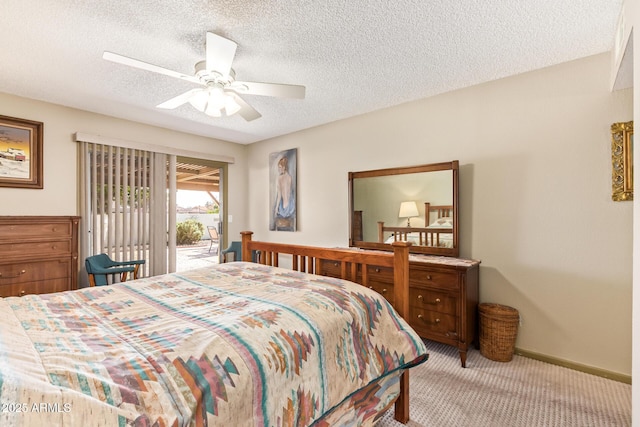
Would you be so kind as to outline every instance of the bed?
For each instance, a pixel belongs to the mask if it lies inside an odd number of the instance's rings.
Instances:
[[[373,425],[385,411],[395,405],[395,419],[405,423],[409,420],[408,369],[427,360],[425,344],[400,316],[408,311],[408,243],[395,243],[393,255],[252,241],[250,232],[243,233],[243,259],[257,262],[236,262],[105,286],[51,294],[0,299],[0,426],[126,426],[208,426],[300,426]],[[363,265],[394,267],[396,309],[372,290],[350,281],[313,274],[325,260],[339,261],[344,278],[357,278],[364,286],[368,283]]]
[[[390,243],[398,241],[410,242],[415,245],[436,247],[453,248],[453,205],[432,205],[428,202],[424,202],[424,224],[429,224],[424,227],[408,227],[386,226],[383,221],[378,221],[378,243]]]

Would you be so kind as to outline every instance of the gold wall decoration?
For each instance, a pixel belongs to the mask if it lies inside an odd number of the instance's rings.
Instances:
[[[633,200],[633,121],[628,122],[622,122],[611,124],[612,140],[612,199],[615,201],[622,201]]]

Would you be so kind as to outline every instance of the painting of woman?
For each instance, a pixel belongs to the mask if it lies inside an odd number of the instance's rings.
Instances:
[[[270,230],[289,231],[296,231],[296,160],[297,148],[276,153],[270,154],[270,171],[271,199]]]

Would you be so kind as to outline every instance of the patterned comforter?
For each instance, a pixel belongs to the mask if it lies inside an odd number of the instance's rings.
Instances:
[[[371,423],[375,407],[384,407],[394,396],[387,391],[393,374],[427,360],[424,343],[382,297],[366,288],[350,282],[255,264],[238,262],[107,286],[53,294],[0,299],[0,426],[122,426],[126,425],[157,426],[286,426],[329,425],[344,416],[337,410],[346,406],[354,410],[357,423]]]

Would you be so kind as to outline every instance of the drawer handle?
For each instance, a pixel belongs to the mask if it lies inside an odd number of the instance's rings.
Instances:
[[[440,298],[436,298],[432,304],[436,305],[442,302]],[[423,302],[424,298],[421,294],[416,297]]]
[[[417,317],[418,318],[425,322],[427,322],[424,318],[422,314],[418,314]],[[437,317],[434,321],[435,324],[439,324],[441,320],[438,318]]]
[[[428,275],[426,276],[427,280],[432,280],[432,276],[430,275]]]
[[[369,289],[373,289],[373,286],[368,286]]]
[[[375,268],[375,272],[378,273],[380,272],[380,268]]]
[[[387,289],[385,288],[383,288],[382,291],[383,294],[387,292]]]
[[[21,270],[21,271],[16,274],[17,275],[11,276],[5,276],[3,277],[2,273],[0,271],[0,278],[15,278],[19,277],[21,275],[26,273],[26,270]]]
[[[21,295],[21,297],[25,295],[26,293],[26,291],[22,290],[21,290],[19,294],[20,297]]]

